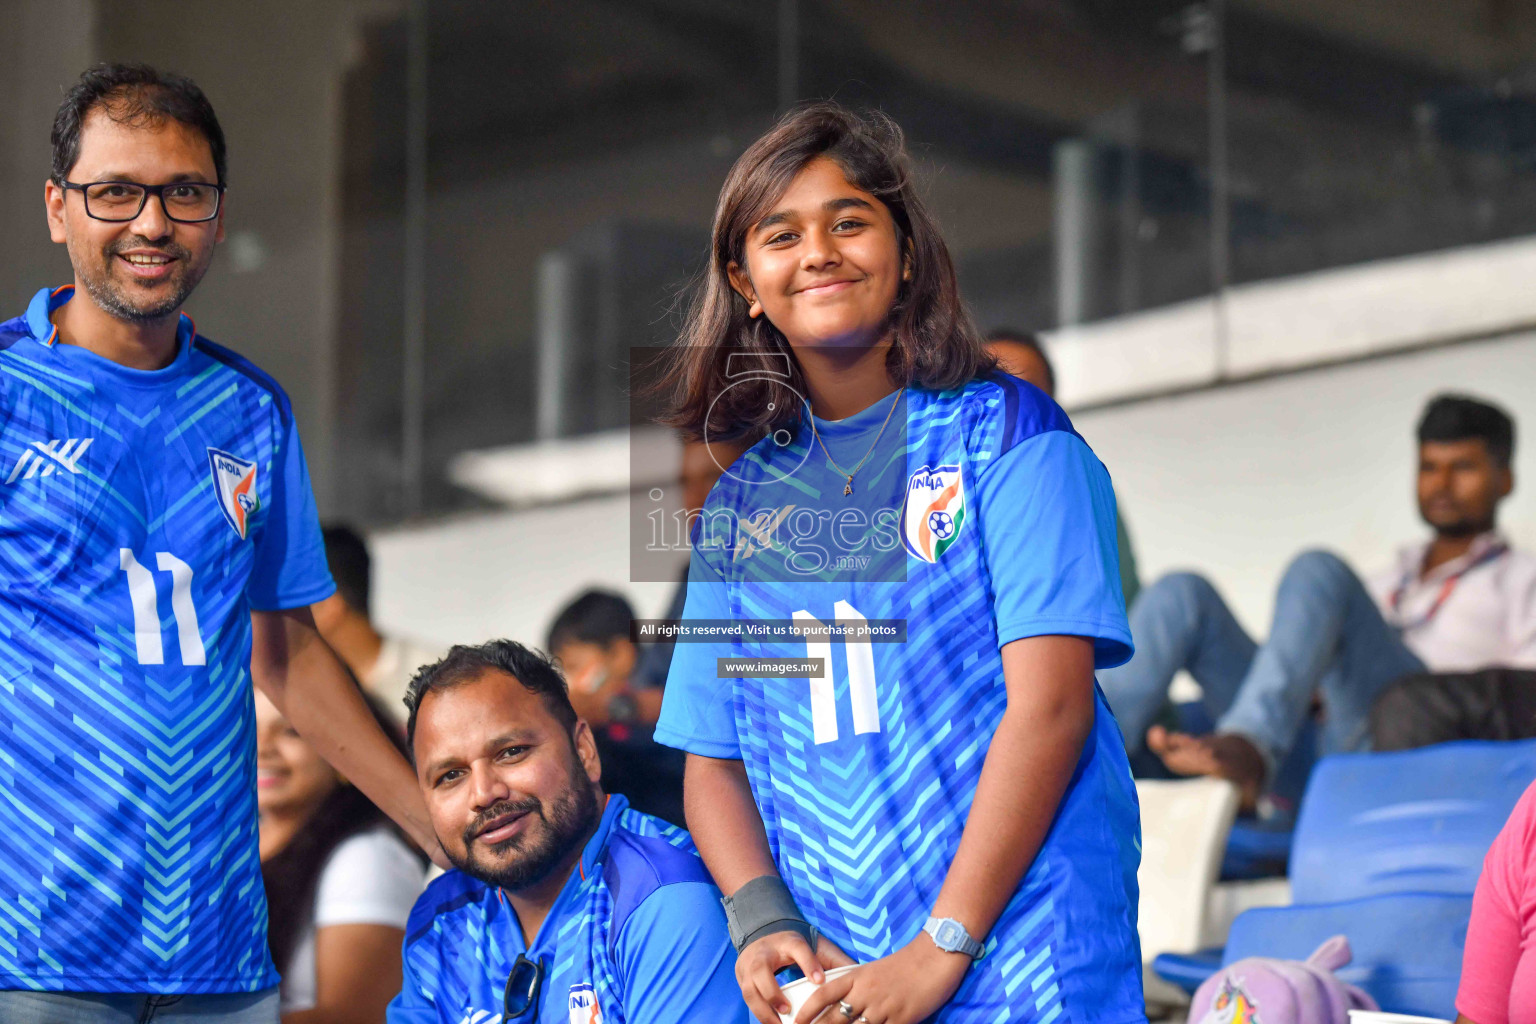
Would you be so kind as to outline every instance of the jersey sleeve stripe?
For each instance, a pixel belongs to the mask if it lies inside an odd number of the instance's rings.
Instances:
[[[241,374],[272,395],[279,408],[285,425],[292,422],[292,410],[287,394],[273,378],[238,354],[201,336],[196,336],[193,343],[197,350]]]

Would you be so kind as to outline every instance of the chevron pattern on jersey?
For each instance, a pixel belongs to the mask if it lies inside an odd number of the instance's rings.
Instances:
[[[760,550],[745,558],[719,550],[704,555],[726,582],[732,616],[740,620],[789,619],[799,610],[828,623],[844,601],[867,619],[906,619],[906,644],[870,643],[879,730],[857,732],[851,642],[830,644],[835,738],[819,742],[809,680],[739,679],[731,682],[736,739],[780,870],[807,917],[859,961],[886,956],[919,935],[955,854],[991,737],[1007,705],[992,602],[992,583],[978,526],[970,519],[936,565],[906,556],[898,572],[796,574]],[[1129,923],[1120,887],[1128,865],[1132,887],[1139,829],[1128,769],[1116,726],[1100,700],[1093,739],[1049,838],[991,934],[989,950],[936,1020],[944,1022],[1135,1020],[1141,1012],[1132,891]],[[1015,384],[979,381],[947,393],[908,388],[905,431],[882,439],[854,491],[899,506],[909,473],[921,467],[961,466],[968,501],[976,500],[976,485],[996,459],[1037,433],[1072,430],[1060,409]],[[794,505],[834,514],[854,499],[843,496],[844,478],[827,467],[804,428],[789,446],[758,445],[716,486],[707,509],[753,510]],[[1108,1016],[1076,1016],[1067,998],[1069,966],[1073,985],[1134,991],[1136,999],[1109,1000]],[[744,641],[728,653],[745,657],[807,658],[807,644]],[[880,423],[877,416],[863,434],[846,435],[835,451],[866,449]],[[1067,926],[1107,921],[1108,939],[1074,935]],[[791,487],[778,481],[804,457]]]
[[[0,325],[0,482],[24,455],[61,439],[93,439],[74,467],[0,483],[0,674],[8,713],[0,729],[0,988],[174,993],[254,991],[277,983],[266,947],[266,911],[257,855],[248,583],[273,501],[274,459],[288,430],[286,406],[259,375],[244,372],[182,324],[182,352],[169,368],[126,381],[124,370],[68,345],[43,346],[24,317]],[[257,464],[256,505],[245,541],[229,526],[212,489],[208,448],[235,453]]]

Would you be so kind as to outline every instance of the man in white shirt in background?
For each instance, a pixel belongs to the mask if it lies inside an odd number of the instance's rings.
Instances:
[[[1129,664],[1099,673],[1100,682],[1133,753],[1143,741],[1175,774],[1220,776],[1236,782],[1250,810],[1292,747],[1316,697],[1322,703],[1321,753],[1368,749],[1372,703],[1392,681],[1414,673],[1467,671],[1495,666],[1536,669],[1536,556],[1515,550],[1496,530],[1497,505],[1512,492],[1513,423],[1502,409],[1471,398],[1444,394],[1430,401],[1419,423],[1417,493],[1420,512],[1435,536],[1404,551],[1393,569],[1364,584],[1339,557],[1324,551],[1305,551],[1289,565],[1279,585],[1270,635],[1262,646],[1248,637],[1208,580],[1189,572],[1167,575],[1143,591],[1129,615],[1138,651]],[[1178,670],[1188,669],[1204,689],[1204,703],[1217,724],[1211,736],[1187,735],[1151,725]]]
[[[410,681],[420,667],[437,662],[446,652],[442,647],[381,634],[371,621],[371,558],[365,541],[355,530],[343,524],[329,524],[322,530],[329,568],[338,588],[335,594],[315,606],[314,612],[320,633],[351,670],[363,688],[379,698],[402,727],[407,717],[403,699]]]

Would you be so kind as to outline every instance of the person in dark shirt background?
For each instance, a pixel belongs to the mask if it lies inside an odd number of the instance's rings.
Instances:
[[[633,609],[620,594],[590,589],[573,600],[557,616],[548,633],[547,648],[564,673],[572,706],[592,728],[601,760],[603,791],[623,794],[635,809],[683,827],[682,782],[685,758],[681,752],[656,744],[651,736],[660,710],[662,690],[659,686],[635,686],[632,682],[640,652],[631,637]]]

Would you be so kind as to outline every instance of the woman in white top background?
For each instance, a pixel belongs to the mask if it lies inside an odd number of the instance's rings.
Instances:
[[[289,724],[261,693],[256,693],[258,806],[260,817],[260,857],[269,910],[268,942],[281,979],[282,1024],[361,1024],[384,1021],[386,1005],[401,985],[401,946],[410,909],[423,886],[425,861],[393,828],[369,799],[339,776]],[[384,732],[399,743],[396,730],[382,710],[370,702]]]

